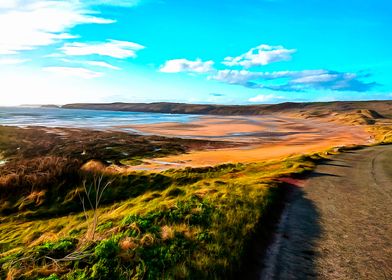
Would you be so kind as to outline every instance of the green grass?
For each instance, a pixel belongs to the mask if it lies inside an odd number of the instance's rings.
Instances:
[[[45,203],[29,208],[20,209],[14,215],[0,215],[0,263],[1,269],[0,278],[15,277],[10,279],[124,279],[175,279],[179,278],[198,279],[228,278],[242,265],[247,247],[258,226],[266,218],[266,214],[282,194],[277,178],[295,173],[299,174],[311,170],[320,155],[290,158],[282,161],[248,164],[228,164],[215,167],[163,171],[159,173],[145,172],[136,172],[126,175],[105,175],[104,180],[114,181],[104,194],[99,212],[99,222],[94,240],[84,239],[90,223],[84,217],[79,196],[75,194],[82,191],[81,185],[68,186],[55,204]],[[69,259],[65,256],[80,256],[75,259]],[[84,174],[86,181],[92,180]]]
[[[104,165],[108,162],[131,165],[140,163],[143,158],[158,155],[182,153],[192,147],[202,147],[205,143],[190,140],[168,139],[160,137],[140,137],[117,133],[108,133],[62,130],[68,135],[49,134],[40,129],[20,129],[0,126],[0,159],[7,161],[0,168],[0,279],[221,279],[233,277],[246,263],[246,256],[253,237],[268,221],[270,214],[282,198],[281,177],[303,174],[313,169],[317,161],[325,159],[325,153],[294,157],[277,161],[246,164],[227,164],[213,167],[195,168],[157,172],[135,172],[127,174],[103,174],[103,183],[112,182],[104,193],[97,212],[99,216],[94,238],[87,238],[91,224],[92,210],[83,211],[81,199],[86,197],[83,185],[90,186],[96,177],[102,175],[79,169],[88,161],[95,160]],[[392,143],[391,127],[387,125],[368,126],[378,143]]]

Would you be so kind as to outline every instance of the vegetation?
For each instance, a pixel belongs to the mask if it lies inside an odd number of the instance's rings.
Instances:
[[[171,139],[155,136],[140,136],[117,132],[103,132],[73,129],[56,129],[49,132],[43,128],[20,128],[0,126],[0,213],[7,214],[18,213],[22,210],[33,210],[38,207],[49,216],[53,215],[52,206],[64,202],[63,198],[67,200],[63,206],[63,214],[74,210],[76,201],[71,193],[69,197],[58,196],[59,193],[63,193],[81,181],[80,167],[92,159],[98,159],[102,165],[108,165],[114,163],[121,165],[125,162],[140,160],[146,157],[182,153],[192,149],[198,149],[207,147],[218,147],[228,145],[217,141],[213,142],[209,141],[178,139]]]
[[[116,164],[138,164],[145,157],[186,152],[190,149],[224,145],[218,142],[199,141],[137,136],[124,134],[64,129],[49,133],[40,128],[21,129],[8,127],[0,127],[0,275],[0,279],[201,279],[230,278],[246,266],[244,260],[255,234],[270,230],[267,225],[269,219],[283,195],[282,186],[285,181],[284,177],[300,175],[313,169],[317,161],[325,159],[327,153],[293,157],[278,161],[247,164],[227,164],[213,167],[195,168],[157,172],[105,173],[99,168],[81,168],[85,163],[95,161],[101,165]],[[390,126],[377,123],[369,128],[379,143],[392,143]]]
[[[62,108],[79,109],[110,110],[115,111],[147,112],[166,113],[189,114],[225,115],[256,115],[269,114],[278,112],[293,113],[315,111],[322,111],[337,112],[341,113],[365,109],[376,111],[383,115],[391,113],[390,109],[392,104],[392,101],[384,100],[386,101],[344,101],[322,102],[311,102],[307,103],[301,102],[297,103],[291,102],[287,102],[278,104],[250,105],[225,105],[203,104],[170,103],[166,102],[144,103],[85,103],[69,104],[62,106]]]
[[[248,164],[229,164],[213,167],[170,170],[159,172],[134,172],[127,174],[105,174],[79,169],[85,159],[78,157],[66,157],[54,154],[22,158],[5,149],[7,163],[1,166],[0,187],[1,212],[0,217],[0,279],[169,279],[178,278],[201,279],[228,278],[244,266],[243,257],[256,231],[260,230],[282,194],[280,178],[296,173],[301,174],[312,169],[315,161],[324,158],[319,155],[295,157],[283,161]],[[98,204],[94,204],[95,198],[99,198]]]

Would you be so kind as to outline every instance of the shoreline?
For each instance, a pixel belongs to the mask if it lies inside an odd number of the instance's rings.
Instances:
[[[144,125],[134,125],[130,127],[152,135],[157,135],[171,138],[196,139],[209,141],[218,139],[224,143],[229,142],[238,144],[227,148],[206,148],[196,151],[192,150],[182,154],[160,157],[155,157],[142,160],[141,164],[130,166],[121,166],[113,165],[106,168],[107,171],[124,173],[135,171],[160,171],[173,168],[178,169],[189,167],[203,167],[229,163],[247,163],[274,160],[296,155],[321,151],[340,146],[369,144],[373,140],[363,126],[356,126],[333,122],[323,119],[303,119],[287,115],[247,117],[239,116],[226,117],[218,116],[205,116],[188,124],[174,123],[167,123]]]

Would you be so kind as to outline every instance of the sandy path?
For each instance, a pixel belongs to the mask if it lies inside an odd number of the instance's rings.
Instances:
[[[363,150],[350,152],[337,156],[330,161],[317,167],[312,177],[304,183],[303,188],[297,188],[286,211],[286,218],[278,232],[278,241],[274,244],[276,252],[271,254],[267,260],[268,268],[261,279],[392,279],[392,145],[368,148]]]

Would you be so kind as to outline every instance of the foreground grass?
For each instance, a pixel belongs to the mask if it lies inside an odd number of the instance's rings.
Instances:
[[[81,166],[90,159],[101,160],[102,164],[108,161],[133,162],[141,156],[136,146],[122,142],[120,135],[116,141],[122,149],[121,153],[99,146],[110,139],[97,137],[87,146],[72,144],[80,142],[76,136],[71,143],[55,138],[55,147],[52,140],[46,137],[43,143],[28,142],[24,145],[9,140],[11,135],[0,137],[0,147],[7,162],[0,167],[0,279],[203,279],[230,278],[243,268],[246,253],[254,235],[268,223],[269,215],[282,195],[280,178],[313,170],[317,161],[323,159],[325,154],[287,158],[281,161],[247,164],[228,164],[214,167],[164,171],[159,173],[147,172],[135,172],[127,174],[99,174],[81,170]],[[89,187],[97,176],[103,176],[103,183],[111,182],[97,210],[98,224],[93,238],[87,234],[92,229],[91,222],[92,210],[83,211],[81,200],[86,197],[83,182]],[[375,138],[380,143],[391,141],[390,126],[373,126]],[[163,148],[170,148],[170,152],[181,152],[182,146],[175,146],[165,139],[160,139]],[[141,139],[140,147],[149,149],[152,139]],[[104,149],[104,154],[95,154],[95,149],[99,152]],[[127,149],[126,156],[123,149]]]
[[[94,239],[86,239],[86,233],[91,225],[91,221],[87,220],[82,210],[78,194],[84,194],[81,185],[70,186],[60,193],[58,203],[47,208],[44,203],[21,209],[12,215],[2,215],[0,229],[0,261],[1,269],[0,278],[17,279],[35,279],[39,278],[56,279],[170,279],[174,278],[203,279],[224,278],[229,277],[241,267],[248,244],[259,225],[281,195],[278,178],[311,170],[314,166],[314,161],[320,159],[319,154],[312,157],[297,157],[278,162],[248,164],[224,165],[215,167],[165,171],[160,173],[141,172],[124,175],[105,175],[104,180],[113,182],[104,194],[99,212],[99,222]],[[69,210],[64,213],[64,208]]]

